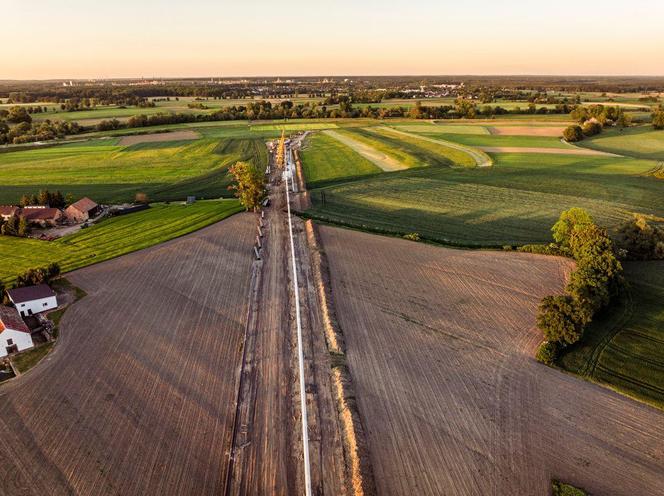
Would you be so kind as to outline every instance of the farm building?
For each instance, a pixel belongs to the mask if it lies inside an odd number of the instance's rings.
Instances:
[[[4,220],[8,220],[10,217],[18,215],[20,211],[20,207],[8,205],[1,205],[0,208],[0,217]]]
[[[19,315],[16,309],[0,305],[0,358],[16,352],[28,349],[34,346],[30,331]]]
[[[41,206],[28,206],[21,209],[20,210],[19,216],[24,218],[30,224],[37,224],[43,226],[51,226],[57,224],[63,219],[63,215],[62,211],[56,208]]]
[[[68,220],[78,223],[84,222],[97,215],[101,210],[98,204],[97,204],[86,196],[66,208],[65,213]]]
[[[39,284],[41,285],[23,287],[7,290],[10,301],[13,303],[17,310],[23,316],[31,315],[46,311],[58,307],[56,294],[47,284]]]

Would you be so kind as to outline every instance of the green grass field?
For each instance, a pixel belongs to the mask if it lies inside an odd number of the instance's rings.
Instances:
[[[151,200],[167,200],[182,199],[188,195],[208,197],[231,196],[227,189],[230,179],[227,175],[227,168],[238,160],[251,160],[263,168],[267,163],[267,151],[262,138],[245,138],[239,139],[230,138],[148,143],[122,146],[117,138],[97,140],[0,154],[0,203],[16,203],[22,194],[36,193],[40,188],[58,189],[65,193],[72,193],[75,197],[88,196],[99,202],[113,202],[132,201],[136,192],[146,192]]]
[[[664,130],[655,130],[650,126],[639,126],[623,130],[613,129],[606,130],[601,134],[593,138],[584,140],[578,144],[582,146],[598,150],[641,158],[656,160],[664,160]]]
[[[625,264],[625,275],[629,285],[628,295],[594,322],[580,343],[572,347],[561,359],[560,364],[564,369],[603,384],[660,408],[664,408],[664,304],[664,261],[651,262],[631,262]]]
[[[51,242],[6,236],[0,236],[0,253],[9,254],[0,258],[0,281],[11,283],[17,275],[33,267],[40,267],[53,262],[59,262],[63,273],[141,249],[149,247],[194,231],[221,220],[243,209],[237,200],[198,201],[194,205],[170,204],[155,204],[148,210],[104,220],[97,225]]]
[[[398,136],[391,136],[384,132],[376,128],[354,128],[341,131],[353,139],[363,143],[368,146],[386,155],[399,162],[408,168],[436,165],[453,165],[453,161],[440,152],[444,147],[440,146],[440,150],[432,151],[430,147],[413,144],[412,140],[405,140]]]
[[[306,145],[301,153],[301,157],[305,178],[309,187],[316,187],[335,180],[352,178],[372,174],[377,174],[383,171],[371,162],[334,138],[322,133],[317,133],[307,139]]]
[[[335,185],[310,192],[313,205],[308,214],[319,219],[366,229],[399,234],[415,231],[427,239],[443,243],[468,246],[496,246],[550,241],[550,227],[557,219],[561,211],[576,206],[588,209],[600,224],[614,228],[636,211],[664,217],[664,198],[661,180],[642,175],[653,167],[651,161],[625,158],[522,154],[501,154],[496,156],[494,166],[489,168],[457,169],[434,167],[402,171]]]

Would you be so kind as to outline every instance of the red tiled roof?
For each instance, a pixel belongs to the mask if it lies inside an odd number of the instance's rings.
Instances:
[[[39,284],[39,285],[16,288],[7,290],[7,293],[14,304],[15,304],[56,296],[56,293],[46,284]]]
[[[24,332],[29,334],[30,330],[21,318],[17,310],[6,306],[0,305],[0,334],[6,329],[10,329],[15,331]]]
[[[0,215],[5,216],[10,216],[15,215],[19,212],[20,208],[16,206],[7,206],[4,205],[0,206]]]
[[[96,203],[87,197],[85,197],[70,205],[69,209],[72,208],[84,213],[88,212],[92,210],[98,206]]]
[[[55,208],[23,208],[20,215],[28,221],[45,220],[52,220],[57,218],[61,213],[59,209]]]

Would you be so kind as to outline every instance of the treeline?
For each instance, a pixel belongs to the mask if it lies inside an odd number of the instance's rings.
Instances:
[[[546,339],[540,346],[536,355],[537,360],[550,365],[555,363],[562,349],[579,341],[597,313],[604,308],[621,293],[624,283],[622,266],[615,254],[613,244],[605,229],[598,227],[586,211],[579,208],[573,208],[562,213],[559,220],[552,228],[555,243],[548,251],[572,257],[576,262],[576,269],[571,275],[564,294],[544,297],[539,306],[537,322]]]
[[[66,198],[59,190],[52,192],[47,189],[42,189],[36,194],[29,195],[25,194],[21,196],[19,204],[21,207],[32,206],[44,206],[63,209],[67,205],[72,203],[74,197],[68,193]]]
[[[481,108],[475,103],[469,100],[458,101],[455,105],[425,106],[418,101],[414,107],[356,107],[347,99],[339,99],[338,108],[329,109],[326,105],[310,102],[295,105],[290,101],[283,101],[277,104],[266,101],[250,102],[246,105],[233,106],[205,114],[163,113],[148,115],[143,114],[131,117],[124,123],[114,119],[101,121],[96,127],[98,131],[155,126],[173,124],[218,121],[247,120],[311,119],[334,118],[367,118],[380,119],[404,117],[418,119],[484,118],[496,115],[525,113],[526,114],[569,113],[571,107],[564,105],[549,109],[545,107],[538,108],[532,105],[524,109],[507,110],[500,107],[485,106]]]
[[[147,96],[138,94],[130,88],[98,86],[88,87],[57,87],[45,86],[6,94],[8,104],[46,102],[60,104],[61,110],[67,111],[88,110],[97,106],[112,105],[148,107],[154,105]]]
[[[66,135],[77,134],[84,129],[77,123],[57,120],[52,121],[48,119],[34,123],[31,116],[24,107],[11,107],[9,111],[0,109],[0,145],[5,144],[18,144],[50,140],[58,138],[64,138]]]
[[[610,126],[615,126],[622,129],[629,126],[631,122],[631,118],[622,108],[614,106],[606,106],[599,104],[598,105],[582,106],[578,106],[570,113],[570,117],[579,123],[574,125],[568,126],[563,132],[563,138],[569,142],[577,142],[582,140],[587,137],[591,137],[600,134],[605,127]]]

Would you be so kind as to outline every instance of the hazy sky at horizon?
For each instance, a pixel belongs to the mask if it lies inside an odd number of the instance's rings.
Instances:
[[[664,75],[664,27],[664,0],[638,0],[630,2],[615,0],[559,0],[545,4],[524,0],[489,1],[411,0],[338,0],[326,4],[301,0],[232,2],[225,0],[116,0],[98,3],[87,0],[0,0],[2,11],[0,34],[0,79],[287,75],[464,74],[547,74]]]

